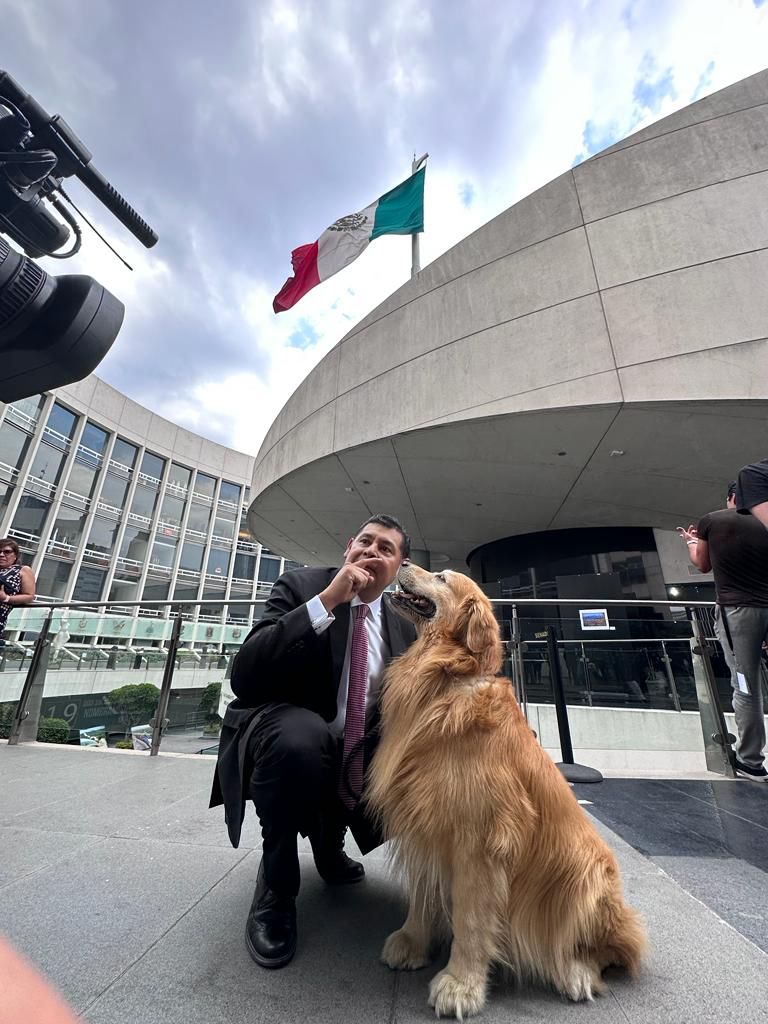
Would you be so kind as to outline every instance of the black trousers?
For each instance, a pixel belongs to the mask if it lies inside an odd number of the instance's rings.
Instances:
[[[299,890],[300,874],[297,841],[298,834],[309,837],[315,851],[325,842],[340,842],[348,814],[337,793],[342,744],[340,740],[332,735],[325,720],[315,712],[288,704],[274,704],[268,708],[251,736],[248,749],[249,796],[253,801],[262,826],[264,871],[267,886],[279,895],[295,897]]]

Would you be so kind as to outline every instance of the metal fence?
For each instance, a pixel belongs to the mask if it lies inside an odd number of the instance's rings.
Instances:
[[[493,599],[506,655],[504,669],[525,712],[529,703],[553,703],[555,676],[560,675],[568,705],[656,709],[680,712],[714,708],[714,720],[703,723],[706,755],[721,764],[727,743],[722,708],[730,709],[730,681],[712,632],[714,604],[706,602],[604,600],[598,609],[593,599]],[[0,720],[11,744],[37,739],[40,720],[62,716],[71,724],[73,740],[87,730],[90,719],[120,718],[108,742],[126,725],[109,702],[109,695],[123,679],[153,681],[159,690],[151,719],[150,754],[158,754],[164,736],[174,730],[195,730],[213,714],[199,710],[200,698],[205,682],[221,682],[228,672],[235,645],[195,648],[184,637],[193,609],[214,604],[229,616],[237,609],[259,609],[266,601],[260,600],[108,602],[42,602],[32,607],[46,612],[36,636],[5,645],[0,652]],[[138,646],[133,642],[100,645],[71,643],[66,626],[69,612],[103,615],[154,615],[165,624],[153,645]],[[553,665],[548,649],[548,631],[554,627],[559,664]],[[17,693],[11,693],[12,679],[20,680]],[[208,748],[216,749],[214,734]],[[207,749],[202,736],[199,751]]]

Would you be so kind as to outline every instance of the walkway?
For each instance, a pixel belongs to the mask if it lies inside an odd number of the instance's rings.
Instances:
[[[243,929],[258,866],[257,831],[250,811],[241,849],[229,848],[220,811],[206,809],[213,763],[209,758],[37,746],[10,747],[0,742],[0,930],[46,974],[87,1021],[116,1024],[139,1020],[144,1024],[280,1024],[294,1021],[399,1024],[435,1019],[425,1002],[430,970],[407,975],[391,973],[377,961],[382,941],[404,916],[401,898],[380,852],[366,857],[367,882],[349,891],[328,890],[319,880],[308,856],[299,907],[299,948],[295,961],[285,970],[267,973],[253,965],[243,946]],[[546,990],[516,992],[496,986],[482,1021],[560,1022],[714,1024],[768,1019],[768,902],[767,854],[768,792],[748,782],[610,780],[580,792],[620,858],[629,900],[645,914],[651,935],[652,958],[639,983],[612,976],[608,995],[591,1005],[571,1005]]]

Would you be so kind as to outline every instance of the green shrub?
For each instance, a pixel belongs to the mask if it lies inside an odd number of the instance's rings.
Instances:
[[[64,744],[68,742],[70,734],[70,726],[67,720],[59,718],[41,718],[39,722],[37,737],[38,742],[55,743]]]
[[[201,697],[199,705],[199,710],[204,714],[205,718],[208,723],[220,723],[220,719],[218,715],[218,709],[221,691],[221,682],[214,682],[207,685]]]
[[[9,738],[14,716],[16,705],[15,703],[0,704],[0,739],[5,739]]]
[[[116,749],[133,749],[133,740],[124,738],[119,740],[115,744]]]
[[[145,724],[154,714],[157,706],[160,690],[155,684],[146,683],[142,684],[129,684],[115,689],[106,695],[105,701],[125,725],[125,737],[129,738],[131,726]]]

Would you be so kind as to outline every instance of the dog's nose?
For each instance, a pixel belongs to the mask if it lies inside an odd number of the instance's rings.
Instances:
[[[405,559],[401,564],[401,568],[403,567],[407,567],[411,564],[409,559]]]

